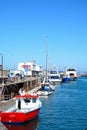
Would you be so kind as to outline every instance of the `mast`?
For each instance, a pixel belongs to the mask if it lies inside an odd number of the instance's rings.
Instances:
[[[48,72],[48,36],[46,36],[46,80],[47,82]]]

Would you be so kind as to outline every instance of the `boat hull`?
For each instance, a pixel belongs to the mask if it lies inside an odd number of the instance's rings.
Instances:
[[[62,82],[70,82],[71,81],[70,78],[66,77],[65,76],[62,80]]]
[[[62,82],[66,82],[75,81],[77,80],[77,77],[69,77],[71,78],[67,77],[64,77],[62,80]]]
[[[32,120],[38,116],[40,109],[41,108],[37,109],[33,111],[27,113],[19,112],[2,112],[1,115],[1,122],[4,123],[13,124],[17,124],[24,123],[24,122]]]
[[[72,81],[76,81],[77,79],[77,77],[70,77],[71,82]]]
[[[36,93],[40,96],[48,96],[52,94],[52,91],[39,91]]]

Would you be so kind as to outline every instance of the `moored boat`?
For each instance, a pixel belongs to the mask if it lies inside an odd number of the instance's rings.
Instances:
[[[36,95],[24,94],[26,95],[20,96],[21,95],[16,96],[16,104],[15,102],[14,106],[11,107],[7,110],[3,111],[2,110],[0,114],[1,118],[1,122],[3,123],[18,124],[23,123],[27,121],[29,121],[37,117],[39,113],[41,106],[41,101],[40,101],[38,96]]]
[[[41,87],[38,91],[37,94],[40,96],[47,96],[53,93],[51,92],[55,90],[55,87],[53,85],[52,86],[48,80],[48,43],[46,46],[46,73],[44,79],[42,84],[41,82]],[[47,38],[48,38],[48,37],[47,36]]]
[[[51,94],[52,94],[52,92],[56,89],[51,86],[53,85],[51,85],[47,82],[43,82],[45,83],[41,83],[41,88],[38,90],[37,95],[42,96],[47,96]]]
[[[66,75],[64,75],[62,79],[62,82],[70,82],[70,78]]]
[[[72,68],[68,68],[68,70],[67,68],[62,79],[62,82],[66,82],[73,81],[77,80],[77,74],[76,69]]]
[[[59,85],[62,81],[62,80],[58,71],[56,70],[51,70],[49,74],[48,73],[48,78],[49,82],[50,82],[54,85]]]

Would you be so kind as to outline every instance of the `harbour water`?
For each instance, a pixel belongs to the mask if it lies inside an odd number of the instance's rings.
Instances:
[[[87,78],[83,77],[85,78],[79,78],[77,81],[68,83],[64,83],[59,86],[57,86],[55,90],[52,95],[51,95],[47,97],[42,97],[40,98],[42,102],[42,107],[39,114],[39,117],[30,122],[28,122],[22,125],[7,125],[8,129],[9,130],[87,130]],[[0,126],[0,130],[6,130],[1,124]]]

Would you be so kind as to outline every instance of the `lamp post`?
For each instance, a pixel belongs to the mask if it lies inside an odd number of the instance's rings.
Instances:
[[[3,55],[4,54],[0,53],[1,57],[1,77],[3,77]]]

